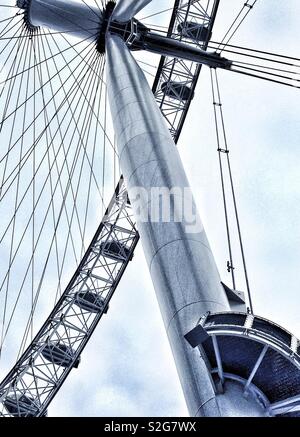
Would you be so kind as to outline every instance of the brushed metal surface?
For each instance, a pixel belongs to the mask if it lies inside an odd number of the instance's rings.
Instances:
[[[193,350],[184,338],[185,334],[195,327],[201,315],[208,311],[216,312],[230,310],[227,298],[221,283],[219,274],[202,224],[198,232],[189,232],[188,221],[163,223],[140,220],[137,214],[138,227],[149,268],[170,342],[189,411],[191,415],[217,416],[221,415],[210,376],[198,350]],[[136,187],[143,187],[148,195],[139,204],[140,209],[144,209],[144,215],[151,215],[151,202],[149,198],[152,187],[188,188],[189,184],[179,154],[144,75],[123,41],[118,36],[108,36],[107,41],[107,82],[111,111],[116,134],[121,166],[129,192]],[[199,216],[196,221],[201,224]]]
[[[67,34],[88,41],[96,41],[98,36],[102,20],[102,11],[96,7],[77,0],[31,0],[29,4],[28,17],[30,24],[36,27],[45,27],[57,32],[67,32]]]

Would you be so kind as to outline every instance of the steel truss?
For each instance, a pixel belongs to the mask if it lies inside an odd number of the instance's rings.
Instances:
[[[72,369],[78,367],[81,354],[102,317],[107,312],[110,301],[134,253],[139,237],[134,221],[123,178],[121,177],[108,209],[85,255],[62,296],[36,337],[0,385],[0,416],[13,417],[40,417],[46,414],[47,408],[59,390]],[[202,66],[194,62],[162,56],[153,86],[153,93],[176,143],[179,139],[195,90]],[[176,0],[167,36],[184,41],[192,42],[188,34],[184,36],[178,33],[178,25],[190,22],[207,27],[210,35],[214,24],[220,0],[210,0],[211,8],[207,9],[207,0]],[[166,90],[161,89],[163,84],[173,82],[189,87],[191,91],[188,99],[182,99],[180,92],[171,98]],[[105,249],[104,245],[112,240],[120,248],[118,256]],[[196,45],[206,51],[210,37],[205,41]],[[97,298],[91,302],[83,301],[91,292]]]
[[[191,104],[202,67],[202,65],[190,61],[162,56],[153,86],[153,92],[163,115],[166,120],[175,142],[178,142],[189,108]],[[220,0],[210,1],[211,6],[207,9],[207,1],[201,0],[192,0],[188,1],[182,0],[176,0],[174,9],[167,35],[172,38],[181,40],[190,43],[194,40],[191,32],[186,31],[184,35],[178,32],[178,26],[180,25],[187,29],[187,23],[193,23],[193,26],[205,26],[208,30],[206,40],[201,42],[197,42],[197,46],[203,50],[207,50],[208,45],[211,33],[216,17]],[[168,95],[168,89],[162,85],[168,83],[172,88],[172,83],[177,83],[189,88],[190,92],[188,98],[183,98],[179,91],[175,98]]]
[[[132,210],[122,178],[111,202],[90,246],[62,296],[43,326],[32,343],[19,360],[0,386],[0,415],[5,416],[38,417],[44,415],[48,406],[73,368],[78,366],[81,354],[97,325],[108,309],[109,303],[132,257],[139,238],[132,216]]]

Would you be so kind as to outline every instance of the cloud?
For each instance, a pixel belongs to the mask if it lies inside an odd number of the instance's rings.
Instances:
[[[300,336],[299,301],[299,261],[300,257],[299,206],[300,184],[299,177],[300,159],[299,136],[299,91],[220,71],[219,75],[228,138],[230,147],[246,253],[255,309],[258,314],[271,318]],[[78,370],[74,370],[49,408],[49,416],[185,416],[187,412],[182,392],[142,249],[140,245],[114,296],[108,313],[101,322],[84,353]],[[181,156],[191,183],[208,236],[223,280],[230,285],[230,277],[226,271],[227,251],[218,166],[209,77],[208,69],[203,69],[192,106],[187,118],[179,146]],[[300,4],[299,0],[281,1],[265,0],[259,1],[232,41],[241,45],[293,55],[298,53]],[[221,4],[213,36],[214,40],[220,40],[243,4],[244,0],[232,0]],[[239,288],[245,288],[235,231],[234,236],[234,250],[237,255],[237,273]],[[145,15],[151,15],[159,10],[170,8],[170,1],[154,2],[144,11]],[[164,25],[167,15],[149,17],[149,21]],[[155,64],[158,58],[148,55],[144,58]]]

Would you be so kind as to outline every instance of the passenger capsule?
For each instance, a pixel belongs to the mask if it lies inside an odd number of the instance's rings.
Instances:
[[[91,313],[97,313],[97,314],[102,312],[105,305],[105,299],[101,296],[97,295],[96,293],[90,292],[79,292],[75,294],[75,304],[80,308]],[[105,311],[105,313],[107,313],[108,307],[107,307]]]
[[[193,99],[194,95],[189,87],[178,82],[167,81],[169,82],[164,82],[161,87],[161,89],[168,97],[182,101],[188,101],[190,98]]]
[[[42,354],[45,359],[53,363],[62,367],[69,367],[72,363],[74,359],[74,351],[63,343],[48,343],[42,351]],[[80,358],[78,358],[73,365],[73,367],[78,368],[80,362]]]
[[[12,416],[17,417],[34,417],[38,414],[39,410],[38,406],[36,404],[33,399],[24,395],[19,395],[10,395],[5,399],[3,403],[6,409]]]
[[[116,261],[124,261],[129,260],[130,262],[133,258],[133,255],[130,250],[126,245],[126,244],[120,242],[116,240],[112,240],[105,242],[101,243],[100,248],[102,255],[103,255],[112,259]]]
[[[191,39],[198,42],[205,42],[209,40],[210,38],[210,32],[209,28],[203,25],[191,22],[181,22],[178,26],[177,30],[178,30],[179,35],[180,34],[184,37]]]

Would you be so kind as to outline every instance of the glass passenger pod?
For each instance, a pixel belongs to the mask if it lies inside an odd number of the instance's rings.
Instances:
[[[161,87],[161,90],[170,98],[185,102],[189,100],[194,98],[194,92],[192,92],[191,88],[181,83],[172,81],[167,81],[169,82],[164,82]]]
[[[274,343],[280,343],[284,347],[290,348],[292,341],[292,335],[280,326],[261,317],[253,316],[250,327],[247,327],[248,331],[259,337],[263,338]],[[211,329],[223,330],[229,329],[232,331],[241,331],[247,324],[247,319],[250,314],[239,313],[235,313],[220,313],[208,315],[205,322],[205,329],[209,331]]]
[[[98,314],[102,312],[105,306],[105,298],[94,293],[89,291],[86,292],[82,291],[84,292],[79,292],[75,294],[75,304],[80,308],[85,311],[92,313]],[[104,312],[107,313],[108,309],[108,305]]]
[[[223,313],[209,314],[202,318],[199,325],[187,334],[186,338],[192,347],[200,347],[217,387],[221,385],[226,392],[226,381],[237,381],[242,384],[245,396],[251,393],[262,399],[266,413],[271,416],[286,416],[300,417],[300,368],[299,341],[290,333],[278,325],[264,318],[245,313]]]
[[[196,23],[190,22],[180,22],[177,28],[178,33],[182,35],[183,37],[188,38],[197,42],[205,42],[209,40],[211,36],[210,30],[207,26]]]
[[[8,413],[14,417],[34,417],[39,413],[39,409],[36,403],[33,398],[23,395],[18,395],[14,394],[6,397],[3,403]],[[43,415],[46,416],[46,413]]]
[[[115,261],[120,262],[124,262],[128,260],[131,261],[133,258],[133,254],[126,244],[118,241],[116,240],[111,240],[101,243],[100,248],[101,254],[106,257],[113,259]]]
[[[47,360],[52,363],[65,368],[69,367],[73,364],[75,354],[71,347],[67,346],[63,343],[57,343],[49,343],[43,348],[42,352],[42,356]],[[80,362],[80,358],[77,358],[74,363],[72,367],[78,368]]]

